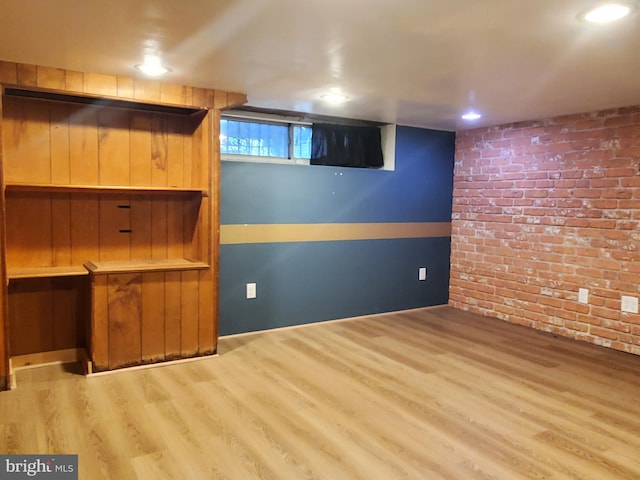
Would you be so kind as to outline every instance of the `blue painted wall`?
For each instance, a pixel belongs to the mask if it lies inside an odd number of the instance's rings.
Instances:
[[[437,238],[222,245],[220,255],[220,334],[224,335],[361,315],[443,304],[448,302],[450,238]],[[221,224],[409,222],[450,222],[451,216],[455,133],[398,126],[396,134],[395,171],[386,171],[318,166],[302,166],[231,162],[222,162],[221,195]],[[245,300],[245,285],[248,281],[257,283],[257,299]],[[417,271],[419,266],[428,266],[429,274],[426,282],[417,282]]]

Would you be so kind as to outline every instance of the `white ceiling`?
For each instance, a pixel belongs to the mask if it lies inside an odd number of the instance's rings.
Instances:
[[[0,0],[0,59],[84,71],[132,76],[142,75],[132,68],[143,56],[156,50],[172,69],[165,81],[248,93],[249,105],[389,122],[422,127],[451,130],[640,104],[640,12],[611,25],[593,25],[578,21],[578,14],[594,3],[590,0]],[[352,98],[337,108],[324,105],[318,96],[331,88],[340,88]],[[483,119],[471,125],[460,120],[460,115],[471,107],[483,112]]]

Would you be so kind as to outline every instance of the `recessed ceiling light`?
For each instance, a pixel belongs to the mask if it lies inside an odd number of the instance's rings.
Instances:
[[[144,63],[136,65],[135,67],[146,75],[154,77],[162,75],[167,73],[171,70],[167,67],[162,65],[161,59],[157,56],[153,55],[146,55],[145,58]]]
[[[468,113],[463,114],[461,118],[468,121],[472,121],[480,119],[482,115],[478,113],[473,111],[466,112]]]
[[[622,18],[630,14],[634,9],[634,5],[627,3],[612,2],[599,5],[587,11],[581,15],[581,18],[590,23],[608,23]]]
[[[350,99],[348,96],[338,91],[332,91],[322,95],[319,97],[324,101],[329,103],[336,104],[342,103]]]

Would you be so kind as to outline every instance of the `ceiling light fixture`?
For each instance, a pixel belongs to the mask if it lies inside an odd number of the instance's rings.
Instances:
[[[157,56],[153,55],[145,55],[144,63],[136,65],[135,67],[146,75],[154,77],[162,75],[167,73],[171,71],[168,67],[162,65],[161,59]]]
[[[600,24],[612,22],[623,18],[624,17],[629,15],[634,10],[634,6],[628,3],[612,2],[610,3],[601,4],[583,13],[580,17],[587,22]]]
[[[321,95],[320,97],[323,101],[334,104],[339,104],[349,100],[349,97],[337,90],[332,90],[331,92]]]
[[[472,121],[480,119],[482,115],[478,113],[473,111],[466,112],[468,113],[463,114],[461,118],[468,121]]]

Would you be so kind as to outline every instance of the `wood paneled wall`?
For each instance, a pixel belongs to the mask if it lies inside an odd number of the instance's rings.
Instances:
[[[208,253],[206,249],[206,233],[195,228],[198,217],[205,214],[208,200],[193,196],[143,195],[69,193],[8,192],[6,196],[7,266],[10,271],[17,268],[81,265],[88,261],[161,260],[172,258],[190,258],[209,263]]]
[[[210,320],[211,293],[213,289],[210,271],[175,271],[167,272],[97,275],[92,286],[92,294],[96,317],[91,335],[98,338],[91,343],[98,346],[92,353],[95,370],[107,370],[131,365],[154,362],[214,353],[217,340],[217,332]]]
[[[12,280],[8,287],[10,338],[9,350],[12,356],[82,347],[84,347],[87,330],[87,321],[90,315],[89,290],[86,277],[70,277],[40,278]]]
[[[172,187],[208,190],[210,175],[207,153],[211,142],[209,120],[155,112],[131,112],[122,109],[73,105],[29,99],[6,97],[4,103],[3,146],[5,182],[9,184],[102,185]],[[194,225],[208,225],[209,221],[196,222],[201,210],[206,216],[209,199],[194,198],[189,202],[173,195],[164,197],[120,194],[14,193],[7,193],[8,269],[17,266],[56,266],[81,264],[90,259],[99,260],[159,259],[186,257],[208,262],[207,251],[200,243],[207,233],[193,230]]]
[[[126,77],[93,73],[86,73],[43,66],[13,63],[0,60],[0,83],[7,85],[18,85],[22,87],[33,87],[48,88],[63,91],[100,95],[129,99],[164,102],[180,105],[189,105],[206,107],[215,110],[246,103],[246,94],[199,88]]]
[[[107,311],[122,307],[110,301],[141,288],[133,306],[135,321],[131,324],[114,323],[104,332],[114,341],[107,347],[119,352],[114,358],[115,366],[215,351],[217,335],[217,319],[217,277],[219,222],[219,150],[218,145],[219,109],[244,103],[247,95],[136,79],[0,61],[0,83],[6,88],[38,88],[73,94],[102,95],[114,98],[207,108],[188,116],[169,111],[145,111],[92,106],[3,95],[1,148],[2,185],[9,185],[2,197],[2,254],[2,282],[7,285],[7,271],[32,267],[60,267],[80,265],[88,261],[164,260],[171,258],[189,258],[211,265],[209,270],[103,275],[95,276],[106,283]],[[1,289],[3,309],[0,318],[0,389],[6,386],[9,355],[84,346],[89,292],[86,278],[55,278],[11,280],[10,289]],[[86,186],[158,188],[158,192],[81,190]],[[20,188],[25,184],[78,186],[79,191]],[[147,346],[163,341],[162,358]],[[124,345],[133,331],[139,333],[133,347]],[[149,315],[163,319],[149,329]],[[26,341],[23,332],[33,332],[32,341]],[[168,193],[161,190],[178,188],[185,191]],[[164,306],[163,315],[154,312],[158,305]],[[205,303],[215,311],[203,312]]]
[[[5,181],[60,184],[157,186],[200,188],[207,185],[208,170],[203,162],[207,152],[202,150],[202,143],[208,132],[207,123],[201,116],[194,118],[159,112],[129,111],[118,108],[98,107],[49,102],[33,99],[6,96],[4,101]]]

